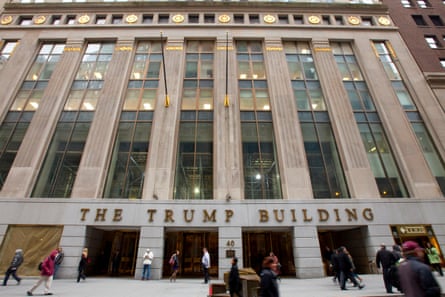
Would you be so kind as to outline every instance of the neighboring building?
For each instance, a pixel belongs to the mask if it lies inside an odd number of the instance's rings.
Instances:
[[[390,15],[407,45],[438,99],[443,108],[445,108],[445,6],[445,2],[440,0],[402,0],[398,1],[386,0],[381,1],[388,6]]]
[[[230,267],[230,256],[237,255],[241,266],[258,269],[262,257],[272,251],[280,258],[283,274],[306,278],[324,275],[323,250],[347,245],[360,272],[370,272],[377,249],[383,241],[389,245],[413,238],[423,244],[428,241],[442,251],[445,240],[445,164],[445,114],[384,5],[376,1],[333,1],[264,2],[260,1],[116,2],[14,1],[5,3],[0,17],[1,56],[0,89],[0,268],[6,269],[12,251],[21,247],[25,252],[24,275],[35,275],[38,261],[59,244],[66,251],[59,275],[73,277],[83,247],[87,247],[92,261],[90,275],[108,275],[113,257],[119,250],[119,274],[140,277],[143,253],[147,247],[154,251],[153,278],[169,275],[168,259],[174,250],[180,249],[181,276],[199,276],[202,247],[210,249],[212,275],[221,278]]]

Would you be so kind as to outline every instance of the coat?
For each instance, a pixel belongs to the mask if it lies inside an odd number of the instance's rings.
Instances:
[[[16,250],[15,254],[13,258],[9,267],[9,269],[13,270],[17,270],[19,266],[23,263],[24,258],[23,255],[23,251],[21,250]]]
[[[431,271],[429,266],[423,263],[416,257],[409,255],[407,259],[400,264],[398,268],[398,271],[401,288],[404,293],[406,297],[439,297],[441,290]]]
[[[55,259],[58,252],[59,251],[55,250],[51,252],[51,254],[42,262],[42,266],[41,273],[40,271],[41,276],[52,276],[54,273]]]
[[[262,297],[279,297],[279,292],[278,288],[277,277],[275,273],[270,269],[268,268],[264,268],[261,273],[260,292],[259,296]]]
[[[238,267],[235,263],[235,265],[232,265],[229,275],[229,290],[231,294],[240,292],[242,287],[241,282],[239,275],[239,272]]]

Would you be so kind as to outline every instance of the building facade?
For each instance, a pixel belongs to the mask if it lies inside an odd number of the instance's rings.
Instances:
[[[216,2],[13,2],[4,3],[0,17],[2,49],[0,109],[0,213],[1,267],[6,267],[15,248],[25,250],[24,275],[34,275],[40,258],[59,245],[65,249],[65,260],[59,272],[62,277],[74,277],[82,248],[88,247],[91,260],[89,275],[110,275],[114,262],[119,274],[140,278],[143,252],[149,247],[154,253],[153,278],[169,276],[169,255],[179,249],[182,276],[199,276],[202,247],[210,249],[212,276],[221,278],[229,270],[231,257],[239,256],[240,266],[258,269],[261,259],[272,250],[279,257],[284,274],[301,278],[318,277],[328,273],[323,255],[326,247],[348,246],[360,273],[374,272],[372,263],[380,243],[399,244],[408,239],[431,243],[441,250],[445,239],[445,225],[443,221],[445,182],[445,150],[444,111],[388,13],[388,7],[377,1]]]
[[[404,40],[430,85],[437,99],[443,108],[445,103],[445,78],[445,48],[444,40],[445,30],[443,17],[445,13],[445,5],[443,1],[435,0],[403,0],[399,1],[382,1],[389,9],[389,13]]]

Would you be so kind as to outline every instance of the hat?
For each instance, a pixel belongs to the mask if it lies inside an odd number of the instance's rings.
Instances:
[[[403,243],[402,247],[404,252],[414,251],[417,250],[422,249],[417,242],[413,241],[408,241],[404,243]]]

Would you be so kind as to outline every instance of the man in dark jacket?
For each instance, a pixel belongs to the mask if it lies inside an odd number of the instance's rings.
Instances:
[[[420,258],[423,258],[423,250],[415,241],[408,241],[403,244],[403,252],[405,259],[399,266],[398,270],[399,272],[399,278],[402,290],[406,297],[441,297],[441,289],[434,277],[429,266],[421,262]]]
[[[355,278],[352,272],[353,272],[353,266],[349,256],[348,257],[347,251],[345,247],[340,247],[338,250],[338,264],[340,272],[340,286],[341,290],[347,290],[346,285],[346,280],[349,279],[354,285],[354,287],[358,287],[360,289],[364,288],[364,285],[360,285]]]
[[[11,274],[15,280],[16,280],[18,285],[20,284],[21,278],[17,276],[17,270],[21,264],[22,264],[24,259],[23,255],[23,251],[21,249],[17,249],[13,258],[10,265],[7,270],[3,281],[3,286],[7,286],[6,285]]]
[[[242,287],[239,275],[239,272],[237,264],[238,260],[235,256],[232,259],[231,265],[232,263],[231,269],[229,275],[229,288],[230,296],[232,297],[236,296],[238,297],[242,297],[241,291]]]
[[[386,249],[386,245],[382,243],[381,246],[380,250],[377,252],[376,257],[376,264],[378,269],[382,268],[383,280],[384,280],[385,288],[387,293],[393,293],[392,288],[390,274],[390,270],[391,266],[395,264],[396,260],[394,254],[390,251]]]
[[[277,280],[277,276],[272,270],[274,263],[274,259],[271,257],[266,257],[263,262],[262,267],[263,265],[263,268],[260,275],[261,279],[260,286],[260,292],[259,296],[262,297],[279,297],[279,293]]]

